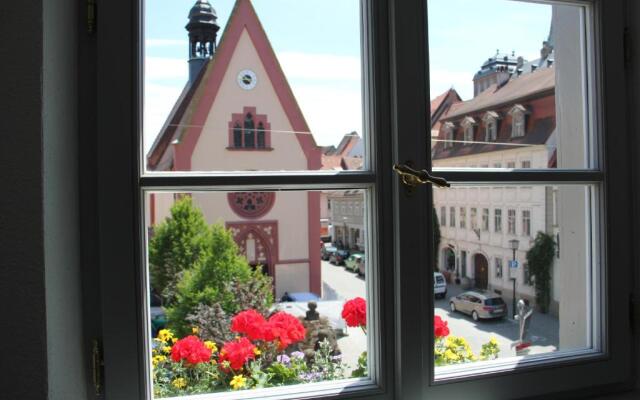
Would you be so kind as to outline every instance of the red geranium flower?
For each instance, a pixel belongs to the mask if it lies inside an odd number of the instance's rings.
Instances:
[[[256,348],[245,336],[234,341],[225,343],[220,353],[219,362],[221,363],[227,360],[232,370],[240,370],[246,362],[255,358],[255,350]]]
[[[265,333],[267,322],[261,314],[254,310],[247,310],[241,312],[234,316],[231,322],[231,331],[244,334],[251,340],[267,340],[265,337]]]
[[[434,316],[434,334],[436,338],[439,338],[448,336],[450,332],[448,326],[448,322],[444,321],[440,316]]]
[[[346,322],[347,326],[352,327],[359,327],[357,326],[366,327],[366,302],[362,297],[357,297],[353,299],[348,301],[344,305],[342,312],[342,317]]]
[[[179,362],[184,359],[189,364],[193,365],[209,361],[211,356],[211,350],[206,347],[202,341],[195,336],[188,336],[179,340],[174,344],[171,350],[171,357],[174,362]]]
[[[282,350],[294,343],[304,340],[306,332],[304,327],[299,319],[285,312],[277,312],[269,318],[267,326],[265,330],[265,336],[269,338],[264,340],[273,340],[278,339],[279,343],[279,348]]]

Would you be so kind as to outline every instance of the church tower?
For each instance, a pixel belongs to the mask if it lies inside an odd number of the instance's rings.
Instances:
[[[207,60],[212,58],[216,49],[216,41],[217,33],[220,28],[217,22],[217,15],[215,10],[207,0],[198,0],[191,9],[188,16],[189,22],[185,27],[188,32],[189,38],[189,82],[193,82]]]

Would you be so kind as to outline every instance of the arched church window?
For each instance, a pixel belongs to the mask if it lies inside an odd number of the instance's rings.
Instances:
[[[245,118],[244,125],[244,147],[251,148],[255,148],[255,125],[253,117],[251,113],[247,113]]]
[[[239,122],[236,122],[233,129],[233,143],[234,147],[242,147],[242,137],[243,133],[242,128]]]
[[[265,133],[264,124],[261,122],[259,122],[257,132],[257,147],[260,148],[265,148]]]
[[[228,145],[227,149],[236,151],[240,150],[251,151],[272,151],[270,133],[271,127],[266,115],[258,113],[256,107],[244,107],[241,113],[236,113],[232,114],[228,127]]]

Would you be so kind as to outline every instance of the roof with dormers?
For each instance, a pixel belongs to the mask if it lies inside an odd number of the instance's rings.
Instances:
[[[495,84],[490,87],[472,99],[467,101],[455,103],[451,106],[448,112],[443,118],[444,121],[456,119],[467,114],[489,111],[493,108],[499,107],[538,96],[543,96],[554,92],[555,86],[555,68],[547,68],[512,79],[502,86]]]

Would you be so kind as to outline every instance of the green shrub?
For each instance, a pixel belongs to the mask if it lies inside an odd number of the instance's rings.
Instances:
[[[544,314],[548,312],[551,299],[551,279],[553,260],[555,255],[556,245],[552,236],[543,232],[538,232],[533,245],[526,255],[531,275],[534,279],[536,295],[536,302],[540,311]]]
[[[270,279],[261,277],[261,271],[254,272],[244,256],[240,255],[239,250],[230,232],[217,223],[211,227],[209,241],[207,249],[208,257],[195,263],[193,267],[184,271],[182,276],[176,287],[176,302],[167,309],[169,325],[178,335],[182,336],[189,333],[191,328],[187,321],[188,316],[196,313],[199,305],[212,305],[218,303],[224,312],[228,315],[232,315],[242,310],[243,305],[248,301],[237,298],[237,285],[252,282],[257,291],[253,293],[254,298],[267,303],[266,308],[272,304],[272,286],[259,279]]]
[[[182,275],[183,271],[188,270],[210,257],[210,250],[209,245],[211,233],[200,210],[194,206],[191,197],[187,196],[175,202],[171,209],[171,215],[160,224],[154,227],[154,233],[149,244],[149,257],[151,286],[163,298],[165,305],[171,305],[175,300],[177,283]]]

